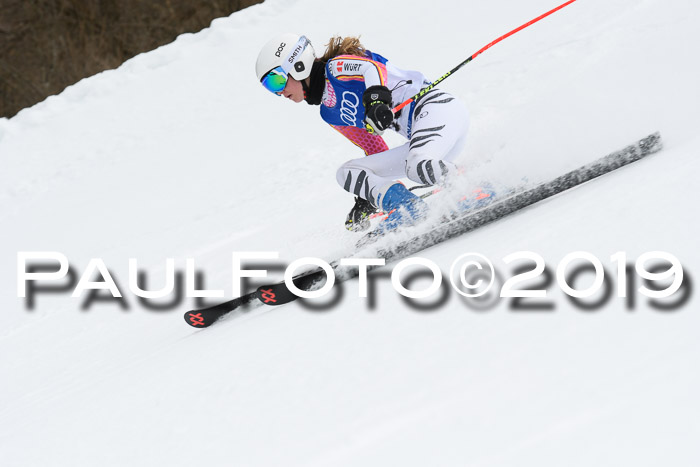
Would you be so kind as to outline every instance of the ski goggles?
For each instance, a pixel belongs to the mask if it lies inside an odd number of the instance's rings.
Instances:
[[[282,66],[279,66],[265,74],[261,80],[262,85],[268,90],[273,93],[278,95],[282,92],[286,85],[288,80],[288,73],[284,70]]]
[[[273,93],[280,96],[282,91],[285,87],[288,80],[288,74],[292,69],[297,60],[299,60],[304,51],[310,42],[305,36],[301,36],[281,65],[271,70],[262,77],[261,80],[262,85],[268,90]]]

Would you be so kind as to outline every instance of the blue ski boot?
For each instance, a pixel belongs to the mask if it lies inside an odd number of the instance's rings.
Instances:
[[[377,230],[382,234],[396,229],[401,226],[412,225],[418,222],[425,217],[428,208],[425,201],[411,192],[403,184],[396,182],[380,192],[376,197],[378,208],[388,214],[387,218],[379,225]]]
[[[491,203],[495,199],[496,195],[495,189],[493,187],[490,183],[486,182],[479,187],[475,187],[470,194],[463,197],[458,204],[460,212],[464,212],[479,209]]]

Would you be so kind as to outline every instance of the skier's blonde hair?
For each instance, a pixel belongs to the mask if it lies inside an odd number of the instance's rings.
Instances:
[[[326,50],[320,60],[325,62],[339,55],[346,55],[365,56],[366,49],[361,43],[359,37],[350,37],[332,36],[326,46]]]

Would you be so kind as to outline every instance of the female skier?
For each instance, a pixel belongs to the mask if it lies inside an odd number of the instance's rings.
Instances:
[[[429,83],[421,72],[400,69],[380,55],[369,51],[354,37],[332,37],[322,57],[317,58],[313,47],[306,37],[293,34],[284,34],[270,40],[260,51],[256,64],[257,77],[265,88],[296,103],[304,100],[311,105],[319,105],[322,119],[364,151],[366,157],[349,160],[337,170],[337,181],[347,191],[357,196],[345,224],[350,231],[365,230],[369,225],[369,216],[378,209],[390,214],[381,227],[390,230],[402,224],[411,224],[423,217],[426,209],[425,202],[397,180],[406,177],[415,182],[427,186],[445,183],[447,175],[456,170],[453,161],[464,147],[468,126],[468,111],[456,98],[435,88],[394,115],[392,107],[415,95]],[[409,142],[390,150],[381,135],[388,128],[405,137]]]

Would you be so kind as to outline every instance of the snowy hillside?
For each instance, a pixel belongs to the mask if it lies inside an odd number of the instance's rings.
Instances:
[[[232,252],[277,251],[286,263],[308,255],[332,260],[351,251],[357,237],[341,225],[353,199],[335,183],[336,167],[360,152],[320,120],[317,108],[272,97],[255,79],[254,64],[260,46],[277,32],[294,31],[306,34],[320,52],[331,35],[361,35],[363,43],[400,66],[437,78],[490,41],[557,5],[550,0],[506,1],[356,2],[331,8],[322,0],[268,0],[126,63],[118,69],[90,77],[8,120],[0,118],[0,269],[2,324],[0,337],[0,463],[4,466],[232,466],[622,466],[697,466],[700,461],[700,353],[698,300],[692,286],[700,275],[697,210],[700,136],[699,5],[689,0],[581,0],[486,51],[440,86],[463,99],[472,113],[469,140],[461,161],[469,181],[507,184],[548,180],[659,130],[665,149],[642,161],[417,255],[436,263],[445,274],[458,256],[472,251],[491,258],[503,279],[514,275],[504,256],[526,250],[542,256],[552,274],[567,253],[586,251],[600,259],[611,279],[612,296],[590,311],[574,305],[553,281],[547,288],[548,311],[512,310],[512,299],[496,299],[481,309],[445,286],[446,299],[428,311],[409,306],[391,287],[391,265],[376,271],[374,297],[359,299],[357,279],[341,285],[339,300],[314,312],[334,297],[242,311],[203,331],[186,326],[181,314],[197,305],[192,297],[159,311],[145,307],[129,289],[129,259],[135,258],[153,290],[163,287],[168,258],[184,277],[187,258],[193,259],[207,289],[223,289],[224,298],[206,298],[208,305],[231,298]],[[657,250],[677,256],[685,273],[687,301],[673,311],[660,309],[633,288],[633,297],[618,298],[615,253],[624,252],[630,262]],[[60,252],[68,259],[76,282],[58,281],[63,290],[36,293],[33,308],[18,295],[17,252]],[[92,258],[102,258],[124,299],[92,302],[70,296]],[[579,289],[591,284],[591,275],[580,277]],[[410,287],[427,287],[423,278]]]

